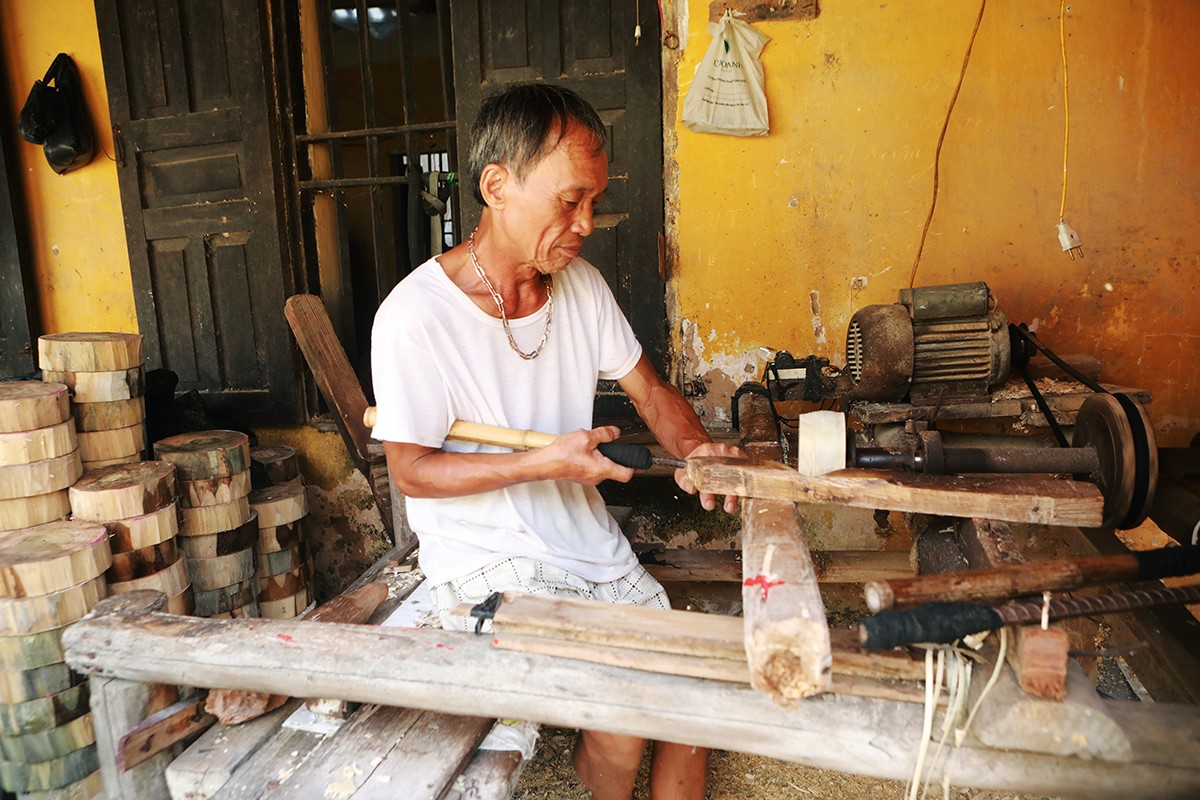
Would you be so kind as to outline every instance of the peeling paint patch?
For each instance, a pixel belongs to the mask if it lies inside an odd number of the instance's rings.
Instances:
[[[814,335],[818,345],[827,343],[827,339],[824,326],[820,318],[820,302],[819,291],[815,290],[810,290],[810,306],[812,313],[812,320]]]

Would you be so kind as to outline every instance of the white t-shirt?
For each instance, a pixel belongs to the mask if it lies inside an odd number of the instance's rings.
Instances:
[[[500,319],[487,315],[449,279],[435,258],[425,263],[398,284],[377,310],[372,333],[372,365],[377,414],[373,435],[377,440],[410,443],[457,452],[507,452],[503,449],[443,439],[455,419],[558,434],[592,427],[592,411],[597,379],[621,379],[635,367],[643,351],[603,278],[588,262],[577,258],[553,278],[553,321],[545,347],[537,359],[523,360],[510,347]],[[407,498],[408,522],[420,540],[420,566],[433,584],[455,579],[508,556],[523,556],[549,562],[596,583],[616,580],[635,566],[636,558],[595,488],[567,481],[538,481],[467,496],[440,499]],[[536,348],[546,324],[546,306],[536,313],[509,323],[517,343],[527,353]]]

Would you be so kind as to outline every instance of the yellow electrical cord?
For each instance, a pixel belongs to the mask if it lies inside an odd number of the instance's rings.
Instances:
[[[1063,75],[1064,121],[1064,136],[1062,182],[1060,209],[1060,222],[1064,220],[1067,189],[1067,176],[1068,164],[1067,160],[1069,140],[1069,113],[1067,64],[1065,34],[1065,18],[1066,0],[1061,0],[1060,7],[1060,41]]]

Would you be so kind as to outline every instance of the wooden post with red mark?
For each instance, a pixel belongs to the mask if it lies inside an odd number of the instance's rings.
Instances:
[[[792,501],[749,498],[742,501],[742,519],[744,638],[752,685],[781,702],[790,702],[830,689],[832,659],[829,632],[814,566],[795,505]],[[739,399],[739,429],[743,447],[751,458],[782,460],[768,398],[749,393]]]

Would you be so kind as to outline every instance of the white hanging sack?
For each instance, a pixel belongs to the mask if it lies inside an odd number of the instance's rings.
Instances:
[[[688,128],[697,132],[720,133],[744,136],[764,136],[769,129],[763,70],[759,55],[770,38],[736,17],[728,9],[717,24],[709,23],[709,30],[713,38],[703,58],[696,68],[695,75],[684,102],[683,121]]]

